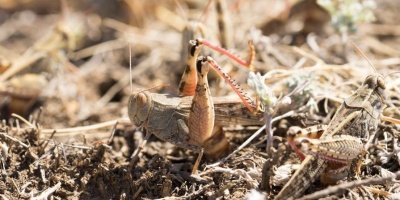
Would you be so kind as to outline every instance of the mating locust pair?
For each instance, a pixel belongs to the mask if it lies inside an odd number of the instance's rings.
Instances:
[[[128,109],[129,118],[136,126],[145,128],[147,132],[146,138],[153,134],[159,138],[183,148],[190,149],[200,154],[191,173],[195,173],[204,150],[207,155],[227,151],[229,144],[223,134],[218,134],[221,126],[232,124],[245,125],[262,125],[263,108],[255,104],[247,97],[241,91],[228,75],[222,72],[216,62],[210,57],[198,57],[202,43],[215,48],[203,39],[190,41],[187,67],[181,81],[179,89],[181,96],[177,97],[164,94],[151,93],[144,90],[134,91],[129,100]],[[369,75],[359,89],[349,97],[345,99],[328,125],[305,129],[301,129],[297,127],[291,127],[288,132],[288,139],[289,143],[302,160],[302,164],[289,181],[274,199],[281,199],[294,198],[298,197],[321,175],[322,182],[333,183],[348,176],[351,164],[366,152],[365,145],[367,141],[374,137],[386,101],[385,84],[383,77],[379,75]],[[220,73],[241,98],[216,97],[212,98],[208,87],[207,74],[210,66]]]
[[[179,88],[180,97],[173,97],[169,95],[152,93],[142,90],[134,91],[129,100],[128,109],[128,114],[132,123],[139,127],[144,127],[147,132],[146,139],[152,134],[163,140],[167,141],[180,147],[192,150],[200,154],[193,168],[192,173],[196,172],[199,163],[205,149],[205,154],[212,155],[216,155],[229,152],[229,144],[221,130],[221,126],[230,124],[251,125],[258,125],[262,124],[261,119],[262,113],[258,111],[263,109],[251,101],[234,82],[227,73],[222,72],[217,63],[210,57],[199,56],[202,45],[206,45],[212,48],[221,49],[202,39],[197,39],[189,42],[187,67],[183,75]],[[240,98],[232,98],[228,97],[212,98],[210,92],[208,84],[207,75],[209,68],[215,69],[226,81],[234,90]],[[136,160],[138,152],[135,152],[132,159],[131,164]],[[228,52],[228,56],[234,56]]]

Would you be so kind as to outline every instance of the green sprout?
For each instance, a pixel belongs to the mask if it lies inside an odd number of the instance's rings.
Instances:
[[[254,72],[250,72],[249,75],[247,82],[249,86],[252,90],[256,92],[256,93],[260,98],[261,103],[267,108],[271,108],[275,105],[277,101],[277,97],[273,94],[273,92],[265,83],[265,81],[266,77],[257,72],[256,75]]]
[[[370,22],[376,20],[372,10],[376,8],[375,0],[317,0],[317,3],[322,7],[328,11],[332,18],[332,23],[334,28],[341,33],[345,33],[352,32],[356,31],[357,25],[361,23]]]
[[[298,74],[294,74],[291,78],[286,81],[286,84],[285,84],[289,91],[294,91],[299,85],[304,84],[304,80],[313,80],[314,78],[312,74],[302,73]],[[307,101],[311,98],[312,98],[314,92],[314,89],[316,88],[308,86],[310,87],[306,87],[299,91],[297,95],[291,95],[292,101],[296,103],[301,105],[303,102]]]

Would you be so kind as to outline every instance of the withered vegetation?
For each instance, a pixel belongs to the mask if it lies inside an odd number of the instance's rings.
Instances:
[[[254,69],[266,77],[265,83],[280,102],[270,107],[273,136],[272,147],[267,150],[266,133],[257,126],[239,126],[235,124],[223,128],[234,150],[259,130],[259,134],[240,150],[220,160],[203,159],[196,176],[190,174],[197,155],[191,151],[179,148],[152,136],[143,149],[137,162],[129,172],[129,158],[144,138],[144,130],[131,124],[127,116],[127,105],[131,90],[129,86],[131,79],[135,88],[147,88],[168,83],[170,86],[158,88],[150,92],[176,94],[179,80],[185,68],[186,49],[189,42],[185,33],[195,23],[201,23],[205,31],[193,37],[202,37],[221,45],[217,11],[213,2],[208,8],[205,1],[173,1],[138,0],[134,1],[59,1],[45,0],[35,1],[5,0],[0,2],[0,156],[0,195],[2,199],[124,199],[184,198],[191,199],[210,198],[243,199],[247,195],[256,195],[256,191],[271,198],[279,192],[286,179],[282,171],[293,169],[292,164],[300,164],[299,160],[286,141],[286,132],[291,125],[304,127],[319,124],[328,124],[341,102],[359,87],[367,75],[374,73],[386,75],[387,108],[382,112],[386,116],[399,119],[400,73],[393,73],[400,70],[399,5],[390,1],[377,1],[375,12],[376,21],[356,25],[357,31],[340,34],[332,28],[331,15],[312,0],[290,1],[269,0],[265,1],[227,1],[228,26],[231,27],[230,50],[245,59],[248,53],[247,40],[251,38],[256,50]],[[328,189],[317,181],[305,193],[316,199],[320,195],[335,198],[360,198],[381,199],[399,196],[400,186],[392,177],[397,177],[400,164],[399,127],[391,123],[382,121],[361,167],[361,174],[342,181],[334,188]],[[210,55],[244,87],[246,92],[255,96],[246,84],[249,70],[238,67],[224,56],[204,47],[202,54]],[[212,96],[230,96],[233,91],[214,74],[209,74]],[[355,43],[375,67],[376,72],[355,47],[350,44],[349,40]],[[129,44],[132,48],[132,79],[129,73]]]

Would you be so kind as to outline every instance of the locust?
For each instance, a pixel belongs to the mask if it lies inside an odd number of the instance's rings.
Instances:
[[[203,39],[197,39],[189,42],[187,67],[183,75],[179,88],[180,97],[151,93],[147,91],[139,90],[134,91],[131,96],[128,103],[128,114],[132,123],[139,127],[145,128],[147,132],[146,137],[147,139],[152,133],[162,140],[167,141],[179,147],[192,150],[200,154],[199,155],[191,173],[195,173],[198,165],[203,153],[210,154],[223,151],[229,151],[229,143],[221,131],[221,126],[231,123],[245,125],[260,125],[264,122],[261,121],[263,108],[246,96],[236,83],[230,78],[228,74],[224,73],[219,65],[210,57],[199,56],[200,46],[205,43],[209,44]],[[213,68],[225,79],[238,95],[241,99],[218,98],[212,99],[207,80],[207,75],[209,68]],[[204,146],[207,146],[205,153]]]
[[[129,101],[128,105],[130,105],[133,111],[129,111],[133,114],[137,116],[137,119],[144,119],[144,117],[138,117],[144,113],[149,116],[144,120],[149,120],[150,124],[155,123],[160,119],[159,113],[156,112],[152,114],[152,108],[157,108],[162,110],[163,120],[171,121],[165,118],[174,117],[174,113],[182,113],[186,121],[190,111],[193,96],[187,96],[183,97],[166,94],[155,93],[138,89],[133,92],[131,96],[134,96]],[[223,126],[233,125],[232,124],[245,126],[256,125],[262,125],[265,123],[261,120],[263,116],[261,112],[254,114],[249,111],[240,99],[234,96],[228,96],[226,97],[213,97],[213,104],[215,112],[215,124]],[[140,125],[143,123],[136,122]],[[140,112],[141,110],[146,112]]]
[[[308,130],[313,133],[311,138],[304,138],[304,132],[297,128],[290,129],[288,133],[289,142],[293,148],[303,161],[299,168],[274,199],[283,199],[296,198],[303,194],[306,189],[322,174],[321,180],[327,183],[334,182],[347,176],[349,169],[349,163],[357,159],[359,155],[365,152],[364,143],[372,135],[376,132],[382,111],[386,102],[385,83],[382,75],[369,75],[358,89],[341,104],[330,123],[326,126],[319,126],[314,131]]]

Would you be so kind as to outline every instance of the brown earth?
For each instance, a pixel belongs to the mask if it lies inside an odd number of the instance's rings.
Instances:
[[[127,118],[127,105],[131,90],[129,83],[129,46],[131,46],[133,88],[148,88],[165,84],[170,86],[155,88],[151,92],[175,94],[184,68],[184,53],[189,39],[182,39],[188,19],[202,23],[207,33],[203,37],[215,43],[220,43],[215,5],[206,8],[206,1],[180,1],[181,8],[173,1],[89,1],[69,1],[65,4],[51,0],[29,1],[0,0],[0,117],[2,121],[0,133],[0,195],[2,199],[163,199],[242,199],[254,189],[270,198],[277,194],[282,186],[274,182],[278,177],[273,174],[278,166],[301,163],[287,144],[285,135],[288,128],[295,125],[303,127],[318,124],[327,124],[342,101],[358,88],[368,74],[375,73],[364,57],[348,41],[354,42],[374,65],[378,73],[386,75],[399,70],[400,60],[400,25],[400,1],[376,0],[375,21],[355,24],[355,31],[345,35],[333,30],[330,14],[311,0],[299,1],[251,1],[227,1],[229,18],[232,36],[229,40],[234,46],[229,49],[242,57],[247,58],[247,40],[251,38],[256,48],[255,69],[262,74],[269,73],[266,83],[278,98],[286,95],[298,86],[308,83],[303,90],[290,96],[291,104],[282,103],[280,107],[272,106],[275,112],[272,117],[278,117],[290,111],[296,113],[272,123],[275,138],[271,152],[267,152],[264,131],[244,148],[216,167],[209,166],[219,160],[202,159],[197,175],[189,174],[198,155],[192,151],[180,148],[152,136],[144,147],[137,163],[129,170],[130,157],[144,137],[144,130],[131,124]],[[360,177],[350,177],[340,183],[384,177],[399,170],[398,138],[399,127],[387,122],[381,122],[376,137],[363,160]],[[399,184],[395,181],[377,182],[327,195],[327,199],[351,198],[384,199],[398,194]],[[246,92],[256,96],[245,83],[250,70],[239,67],[224,56],[203,47],[203,54],[210,55],[244,87]],[[389,105],[382,114],[399,119],[399,73],[385,78]],[[261,127],[233,124],[223,128],[234,150]],[[233,91],[214,74],[211,74],[210,85],[213,96],[225,96]],[[305,192],[309,194],[327,188],[317,181]]]

